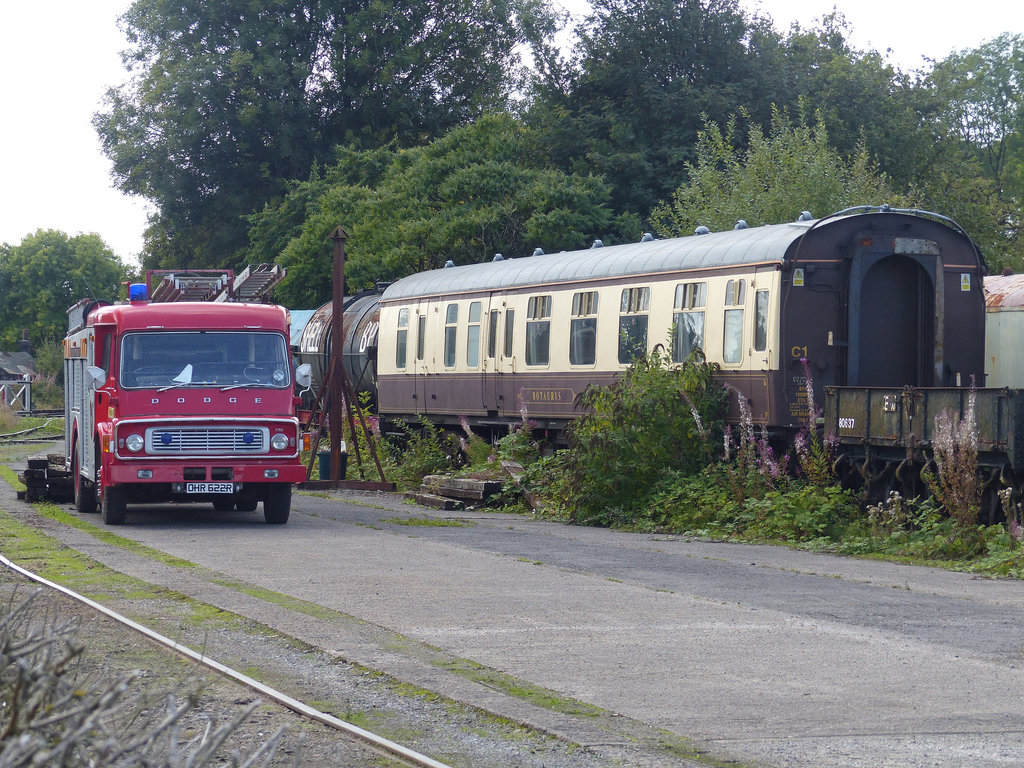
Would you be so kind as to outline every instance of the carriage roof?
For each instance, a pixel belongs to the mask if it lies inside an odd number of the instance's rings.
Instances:
[[[806,232],[813,220],[683,237],[600,247],[438,269],[412,275],[398,280],[385,290],[382,301],[400,301],[416,297],[517,288],[702,269],[724,268],[767,263],[782,263],[789,246]]]

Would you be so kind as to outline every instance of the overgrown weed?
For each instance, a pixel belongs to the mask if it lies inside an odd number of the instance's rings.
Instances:
[[[50,765],[117,768],[144,764],[156,768],[270,764],[280,746],[283,732],[279,731],[249,754],[231,748],[232,733],[261,704],[258,700],[238,708],[234,715],[221,723],[209,722],[207,729],[197,729],[186,720],[199,707],[201,690],[197,684],[186,684],[183,694],[142,686],[142,673],[112,674],[103,668],[88,672],[82,664],[88,649],[78,638],[76,624],[54,612],[37,609],[38,590],[23,590],[3,600],[0,618],[0,724],[0,765],[10,768]],[[297,752],[289,764],[300,765]]]
[[[933,449],[934,470],[926,470],[923,476],[930,491],[949,515],[965,529],[975,528],[978,522],[982,492],[978,477],[978,438],[975,414],[976,393],[973,376],[966,409],[962,417],[948,410],[943,410],[934,418]]]
[[[569,448],[543,457],[527,414],[506,436],[492,444],[475,435],[466,419],[458,442],[425,422],[406,462],[421,472],[433,457],[432,471],[495,472],[502,458],[514,459],[525,467],[518,484],[512,484],[495,500],[508,508],[526,511],[523,492],[542,502],[532,506],[534,513],[568,522],[739,541],[768,541],[845,554],[879,556],[1024,578],[1024,512],[1008,490],[1003,497],[1007,525],[978,526],[981,492],[977,471],[977,438],[973,387],[962,419],[945,412],[936,419],[934,469],[925,475],[932,496],[908,500],[895,492],[881,503],[862,509],[854,492],[837,486],[833,472],[837,444],[833,436],[822,433],[810,367],[804,359],[807,410],[805,421],[793,441],[792,453],[777,454],[765,429],[754,424],[746,398],[716,382],[717,367],[697,354],[681,366],[673,364],[659,350],[639,359],[610,387],[590,387],[577,400],[583,415],[568,428]],[[741,422],[727,427],[723,421],[729,396],[737,396]]]

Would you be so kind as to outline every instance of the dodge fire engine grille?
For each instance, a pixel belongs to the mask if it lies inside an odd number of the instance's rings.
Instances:
[[[267,453],[269,444],[269,430],[264,427],[200,427],[153,427],[145,430],[146,453],[161,455],[221,455],[258,454]]]

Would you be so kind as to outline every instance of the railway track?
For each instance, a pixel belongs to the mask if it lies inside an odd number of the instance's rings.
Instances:
[[[52,423],[63,416],[63,411],[55,412],[38,412],[37,416],[48,419],[44,424],[10,433],[0,434],[0,443],[15,444],[52,443],[62,441],[64,437],[63,434],[58,435],[48,434],[41,436],[37,434],[43,430]]]
[[[142,636],[147,640],[164,647],[196,664],[251,690],[265,700],[274,702],[301,716],[324,725],[402,765],[418,768],[450,768],[447,765],[372,732],[313,707],[169,638],[57,583],[48,580],[14,563],[0,553],[0,564],[9,570],[53,592],[58,593]]]

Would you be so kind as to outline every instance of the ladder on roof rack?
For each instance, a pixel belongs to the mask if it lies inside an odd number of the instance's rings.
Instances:
[[[256,267],[249,266],[237,275],[231,270],[146,270],[147,291],[151,302],[204,301],[223,301],[267,303],[270,291],[286,277],[286,269],[276,264],[261,264]]]

